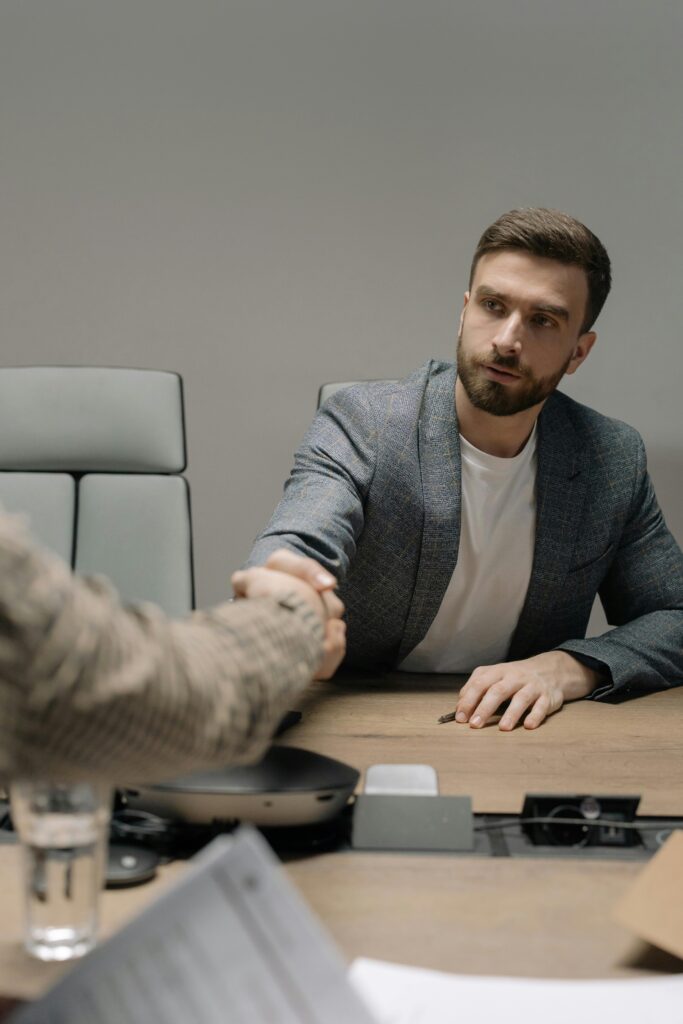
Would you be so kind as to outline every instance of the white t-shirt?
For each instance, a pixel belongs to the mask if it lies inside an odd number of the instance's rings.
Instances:
[[[535,532],[536,431],[536,426],[521,453],[512,458],[501,458],[479,451],[460,435],[462,474],[461,530],[457,564],[434,621],[423,639],[399,666],[400,670],[416,672],[469,672],[479,665],[494,664],[504,661],[524,603],[532,567]]]

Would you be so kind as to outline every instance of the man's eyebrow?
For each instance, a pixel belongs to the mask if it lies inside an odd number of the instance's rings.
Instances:
[[[534,311],[549,313],[564,321],[569,321],[570,317],[569,311],[565,307],[559,306],[549,303],[538,303],[533,306]],[[480,299],[484,297],[489,297],[498,299],[505,303],[510,303],[510,296],[482,283],[476,290],[475,299]]]
[[[538,304],[533,307],[535,311],[542,312],[546,312],[552,314],[565,321],[569,321],[569,312],[566,308],[549,304]]]

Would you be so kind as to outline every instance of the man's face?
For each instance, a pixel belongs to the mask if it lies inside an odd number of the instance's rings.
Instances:
[[[555,389],[565,373],[573,373],[587,356],[595,339],[594,332],[581,333],[588,295],[587,277],[581,268],[534,256],[520,250],[505,250],[483,256],[478,262],[470,290],[465,296],[458,339],[458,375],[471,404],[496,416],[514,415],[543,402]]]

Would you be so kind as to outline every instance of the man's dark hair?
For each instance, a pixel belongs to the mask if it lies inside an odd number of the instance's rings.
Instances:
[[[604,304],[611,286],[611,268],[608,254],[599,239],[579,221],[560,211],[542,208],[525,208],[513,210],[500,216],[482,235],[473,258],[470,274],[470,288],[479,259],[486,254],[506,250],[521,250],[537,256],[580,267],[586,272],[588,286],[588,298],[585,318],[580,333],[590,330]]]

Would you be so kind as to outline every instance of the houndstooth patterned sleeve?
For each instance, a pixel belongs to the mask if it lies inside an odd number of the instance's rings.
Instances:
[[[294,595],[284,600],[254,599],[225,604],[174,622],[150,604],[125,609],[106,580],[77,578],[57,557],[33,545],[19,519],[0,514],[0,778],[6,781],[18,777],[65,779],[96,776],[115,783],[153,781],[196,770],[259,758],[283,712],[311,678],[322,651],[322,626],[311,609]]]

